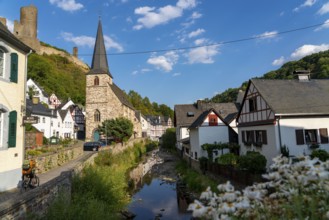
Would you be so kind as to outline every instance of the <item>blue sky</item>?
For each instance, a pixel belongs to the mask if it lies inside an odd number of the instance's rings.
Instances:
[[[187,104],[192,103],[199,99],[210,98],[226,89],[240,86],[245,81],[253,77],[260,76],[269,71],[277,69],[284,63],[293,60],[297,60],[309,54],[329,49],[329,24],[325,24],[329,19],[329,1],[313,0],[225,0],[72,0],[0,0],[0,16],[8,18],[8,26],[12,28],[14,20],[19,20],[20,7],[33,4],[39,9],[38,20],[38,38],[42,41],[71,52],[74,45],[79,47],[79,57],[90,66],[99,15],[101,17],[107,48],[109,66],[115,82],[119,87],[127,92],[133,90],[155,102],[168,105],[172,107],[176,104]],[[284,32],[310,26],[317,24],[324,24],[311,28],[280,34]],[[255,39],[237,42],[232,41],[254,37]]]

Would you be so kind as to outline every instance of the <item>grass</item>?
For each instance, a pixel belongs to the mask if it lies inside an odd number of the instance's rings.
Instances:
[[[218,182],[215,181],[205,175],[203,175],[194,170],[188,166],[187,162],[182,160],[177,164],[176,169],[178,173],[182,176],[182,180],[187,184],[189,190],[194,192],[196,193],[200,193],[204,191],[208,186],[210,186],[213,192],[217,192],[217,188]]]
[[[127,172],[138,164],[142,160],[143,156],[146,152],[148,144],[137,143],[131,148],[127,149],[120,154],[114,155],[106,151],[101,151],[95,159],[95,164],[84,168],[82,175],[74,177],[73,182],[71,201],[63,192],[48,210],[47,214],[44,219],[61,219],[70,220],[76,219],[87,220],[91,219],[95,220],[100,219],[121,219],[119,213],[130,201],[130,197],[128,191],[128,185]]]

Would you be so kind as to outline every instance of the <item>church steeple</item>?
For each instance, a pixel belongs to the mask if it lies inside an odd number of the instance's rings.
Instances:
[[[103,36],[101,20],[99,18],[97,33],[96,40],[94,48],[93,57],[91,65],[91,69],[89,72],[89,74],[107,74],[112,78],[113,78],[109,70],[108,64],[107,57],[104,40]]]

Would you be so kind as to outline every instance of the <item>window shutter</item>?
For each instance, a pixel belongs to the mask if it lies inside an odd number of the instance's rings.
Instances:
[[[319,129],[320,135],[320,139],[322,144],[328,143],[328,135],[327,128],[321,128]]]
[[[242,141],[243,143],[246,142],[245,137],[245,131],[242,131]]]
[[[11,68],[10,77],[10,81],[13,82],[17,83],[18,81],[18,57],[17,53],[11,53]]]
[[[302,129],[298,130],[295,130],[296,134],[296,141],[297,145],[303,145],[305,144],[304,139],[304,133]]]
[[[267,144],[267,134],[266,130],[264,130],[262,131],[262,135],[263,141],[262,139],[263,144]]]
[[[9,114],[9,122],[8,143],[8,147],[16,147],[16,137],[17,121],[17,112],[15,111],[11,111]]]

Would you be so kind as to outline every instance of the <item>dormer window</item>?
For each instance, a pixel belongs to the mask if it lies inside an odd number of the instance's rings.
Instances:
[[[187,117],[194,117],[194,112],[187,112]]]
[[[99,85],[99,77],[97,76],[95,76],[94,80],[94,84],[95,86]]]

